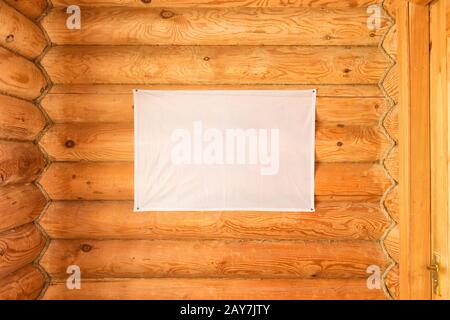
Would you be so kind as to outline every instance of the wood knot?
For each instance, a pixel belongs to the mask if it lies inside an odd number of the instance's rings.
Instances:
[[[6,38],[6,42],[9,43],[13,42],[14,40],[14,36],[13,34],[9,34]]]
[[[0,249],[0,256],[4,256],[5,254],[5,250],[4,249]]]
[[[344,68],[344,73],[348,74],[349,73],[351,72],[351,69],[347,68],[345,70]]]
[[[343,145],[343,143],[339,141],[338,143],[337,141],[337,146],[340,147],[344,146]]]
[[[140,1],[146,4],[150,4],[152,0],[142,0]]]
[[[372,32],[368,35],[373,38],[374,37],[376,36],[376,33]]]
[[[75,142],[72,140],[68,140],[65,142],[65,146],[68,148],[73,148],[75,146]]]
[[[207,56],[202,59],[205,61],[209,61],[210,59],[211,58]]]
[[[168,19],[173,17],[174,15],[175,14],[171,11],[167,10],[162,10],[160,14],[160,16],[164,19]]]
[[[338,124],[337,127],[342,128],[346,127],[345,126],[344,124]]]
[[[81,251],[82,251],[86,253],[91,251],[92,250],[92,246],[88,244],[82,244],[81,247]]]

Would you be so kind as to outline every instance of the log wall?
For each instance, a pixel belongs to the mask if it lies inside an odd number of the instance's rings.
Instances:
[[[40,230],[36,221],[47,205],[47,199],[35,182],[46,166],[46,160],[37,143],[37,139],[47,122],[46,118],[39,106],[39,98],[46,90],[47,82],[44,74],[37,62],[48,43],[43,30],[33,19],[37,18],[44,10],[47,5],[47,1],[1,1],[0,3],[0,176],[0,300],[27,299],[36,299],[44,289],[45,279],[36,262],[46,244],[45,236]]]
[[[43,58],[42,63],[54,85],[41,103],[53,124],[39,141],[52,163],[39,181],[53,201],[40,221],[52,241],[40,262],[52,279],[44,298],[55,299],[381,299],[396,297],[398,275],[395,260],[398,255],[398,235],[394,226],[398,218],[398,199],[395,187],[398,168],[396,148],[397,117],[396,30],[391,2],[387,1],[379,30],[367,29],[367,6],[382,3],[375,0],[222,1],[198,0],[155,0],[148,3],[136,0],[53,0],[53,7],[41,22],[54,45]],[[133,89],[318,89],[316,198],[317,213],[200,212],[134,214],[132,210],[133,190]],[[81,30],[67,30],[65,7],[71,4],[81,5],[82,25]],[[65,284],[68,265],[79,265],[82,273],[82,290],[68,290]],[[367,268],[372,265],[379,266],[383,276],[381,290],[370,290],[367,286]]]

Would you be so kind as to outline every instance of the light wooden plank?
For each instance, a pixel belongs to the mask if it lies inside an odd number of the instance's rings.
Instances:
[[[100,163],[53,163],[41,178],[40,182],[53,200],[133,200],[133,163],[123,162],[102,162]],[[381,166],[373,163],[318,163],[316,170],[316,195],[382,195],[390,185],[390,182]]]
[[[41,104],[52,120],[56,123],[87,122],[127,122],[132,123],[134,119],[133,107],[134,103],[132,94],[112,94],[91,93],[87,94],[47,94]],[[316,106],[317,112],[316,118],[319,123],[352,125],[369,126],[377,126],[382,116],[386,111],[388,107],[387,100],[380,98],[340,98],[318,97]]]
[[[10,230],[1,234],[0,235],[0,278],[21,268],[32,262],[39,255],[45,244],[45,240],[42,234],[37,229],[35,225],[31,223],[18,228]]]
[[[430,22],[431,44],[432,42],[430,61],[430,83],[431,87],[430,92],[431,151],[431,214],[432,223],[431,228],[432,240],[432,250],[441,258],[441,287],[440,293],[433,295],[433,299],[450,300],[450,273],[448,269],[450,265],[450,230],[449,203],[449,138],[448,85],[449,77],[447,68],[448,58],[448,42],[446,33],[447,23],[447,7],[450,4],[445,0],[439,0],[431,5],[430,10]]]
[[[15,185],[3,187],[0,188],[0,212],[3,212],[0,215],[0,233],[20,226],[32,222],[43,210],[47,202],[45,197],[39,189],[34,184],[28,184],[26,185]]]
[[[132,0],[52,0],[52,4],[57,7],[61,6],[66,7],[73,4],[85,7],[99,7],[122,6],[148,8],[149,7],[162,7],[166,8],[175,7],[220,7],[224,8],[229,7],[310,7],[335,8],[342,7],[342,8],[367,7],[372,4],[379,4],[381,0],[293,0],[286,1],[280,0],[267,0],[263,1],[255,0],[154,0],[150,1]]]
[[[378,197],[335,197],[331,199],[319,196],[316,200],[316,214],[304,213],[266,213],[262,214],[258,212],[155,212],[143,214],[137,214],[133,212],[133,203],[129,201],[61,201],[53,202],[43,216],[40,221],[49,236],[54,239],[132,239],[242,239],[265,240],[379,240],[389,225],[388,221],[381,211]]]
[[[46,125],[46,119],[42,112],[33,104],[27,101],[0,94],[0,138],[7,139],[34,140],[37,135]]]
[[[357,51],[351,47],[263,46],[259,47],[251,46],[58,46],[52,48],[43,59],[42,63],[54,83],[63,84],[180,84],[188,82],[192,84],[339,84],[377,84],[388,66],[388,60],[377,47],[359,47]]]
[[[313,300],[330,299],[341,300],[345,299],[354,300],[382,300],[386,299],[382,290],[368,290],[365,279],[237,279],[106,279],[102,280],[83,280],[83,290],[68,290],[65,282],[52,282],[43,299],[71,299],[75,300],[114,299],[131,300],[135,299],[150,300],[275,300]]]
[[[46,81],[40,69],[32,62],[23,57],[16,54],[3,47],[0,47],[0,70],[3,70],[0,74],[0,92],[30,100],[32,100],[40,96],[45,89],[46,85]]]
[[[43,19],[43,25],[53,43],[60,45],[305,45],[378,45],[389,24],[389,20],[385,16],[380,16],[380,28],[371,31],[367,25],[368,17],[367,8],[335,9],[324,10],[320,8],[311,9],[306,7],[286,9],[282,8],[216,8],[168,8],[164,9],[120,7],[93,7],[83,9],[83,27],[75,32],[66,27],[67,14],[65,8],[55,8]]]
[[[52,240],[40,263],[53,279],[67,279],[66,269],[70,264],[79,266],[85,278],[159,278],[163,277],[200,278],[346,278],[367,278],[366,268],[371,265],[377,265],[383,270],[388,262],[378,242],[314,242],[278,241],[274,242],[198,240],[188,241],[162,240],[120,240]]]
[[[33,59],[39,56],[47,45],[47,41],[43,31],[33,22],[3,1],[0,1],[0,45],[20,54],[30,59]]]
[[[41,146],[45,149],[49,156],[58,161],[134,161],[134,127],[132,123],[106,123],[102,124],[84,123],[76,124],[59,124],[52,127],[40,141]],[[379,128],[362,126],[346,126],[340,125],[318,125],[316,132],[316,143],[315,148],[317,162],[373,162],[381,159],[389,144],[386,138]]]
[[[49,92],[52,94],[96,94],[102,95],[113,94],[130,94],[134,89],[138,88],[142,90],[234,90],[306,90],[317,89],[317,97],[362,98],[384,98],[384,94],[380,89],[378,85],[340,85],[338,84],[334,85],[318,84],[314,85],[288,84],[241,84],[237,85],[229,84],[207,84],[203,85],[187,84],[176,85],[170,84],[166,85],[162,84],[144,85],[146,84],[128,85],[124,84],[108,85],[79,84],[75,85],[54,84]]]
[[[430,205],[430,142],[429,103],[430,97],[429,86],[429,11],[428,7],[405,3],[399,7],[398,16],[400,47],[400,54],[399,58],[401,74],[401,87],[400,144],[400,161],[401,165],[400,176],[400,232],[401,236],[400,265],[400,299],[431,299],[431,287],[430,274],[427,269],[430,259],[430,232],[431,228]]]
[[[32,300],[36,299],[39,295],[44,286],[45,280],[44,276],[40,271],[30,264],[1,279],[0,280],[0,300]]]
[[[42,154],[37,146],[30,142],[18,142],[0,141],[0,186],[4,186],[10,184],[25,183],[34,181],[43,169],[46,162]]]

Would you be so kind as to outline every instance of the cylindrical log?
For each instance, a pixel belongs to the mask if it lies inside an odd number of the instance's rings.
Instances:
[[[20,226],[32,222],[43,210],[47,202],[45,197],[39,189],[34,184],[27,184],[25,185],[15,185],[3,187],[0,188],[0,212],[3,212],[0,215],[0,233]]]
[[[0,1],[0,45],[1,45],[30,59],[34,59],[40,55],[46,47],[47,43],[44,33],[35,23],[3,1]]]
[[[30,182],[34,181],[44,167],[46,162],[42,154],[37,146],[29,142],[18,142],[0,141],[0,187],[5,185]]]
[[[47,84],[44,76],[42,72],[34,63],[19,55],[5,48],[0,47],[0,92],[30,100],[32,100],[40,96],[44,91]]]
[[[33,104],[27,101],[11,97],[4,95],[0,95],[0,138],[5,139],[34,140],[37,135],[46,125],[46,119],[42,112]]]
[[[14,229],[0,234],[0,278],[1,278],[27,265],[35,260],[45,246],[45,240],[43,236],[33,223]]]
[[[32,19],[36,19],[37,18],[45,11],[48,5],[47,0],[5,0],[5,3],[6,2],[19,11],[28,17]]]
[[[30,264],[21,269],[1,279],[0,280],[0,300],[33,300],[37,298],[41,291],[45,283],[45,279],[43,275],[40,271]]]

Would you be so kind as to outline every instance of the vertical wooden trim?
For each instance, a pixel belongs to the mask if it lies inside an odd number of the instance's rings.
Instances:
[[[400,217],[401,236],[400,265],[400,299],[431,299],[431,291],[430,274],[427,268],[430,256],[430,234],[431,226],[430,203],[430,135],[429,103],[430,97],[429,70],[429,7],[414,4],[402,3],[398,9],[399,41],[400,85],[401,90],[400,97]]]
[[[450,299],[449,284],[449,244],[450,240],[449,233],[449,222],[448,199],[449,194],[448,157],[449,153],[448,136],[448,96],[447,53],[446,12],[447,0],[438,0],[431,5],[431,40],[432,44],[431,55],[431,66],[430,81],[431,89],[431,102],[430,106],[431,114],[431,202],[432,228],[432,251],[440,256],[441,277],[440,294],[434,294],[432,299]]]

